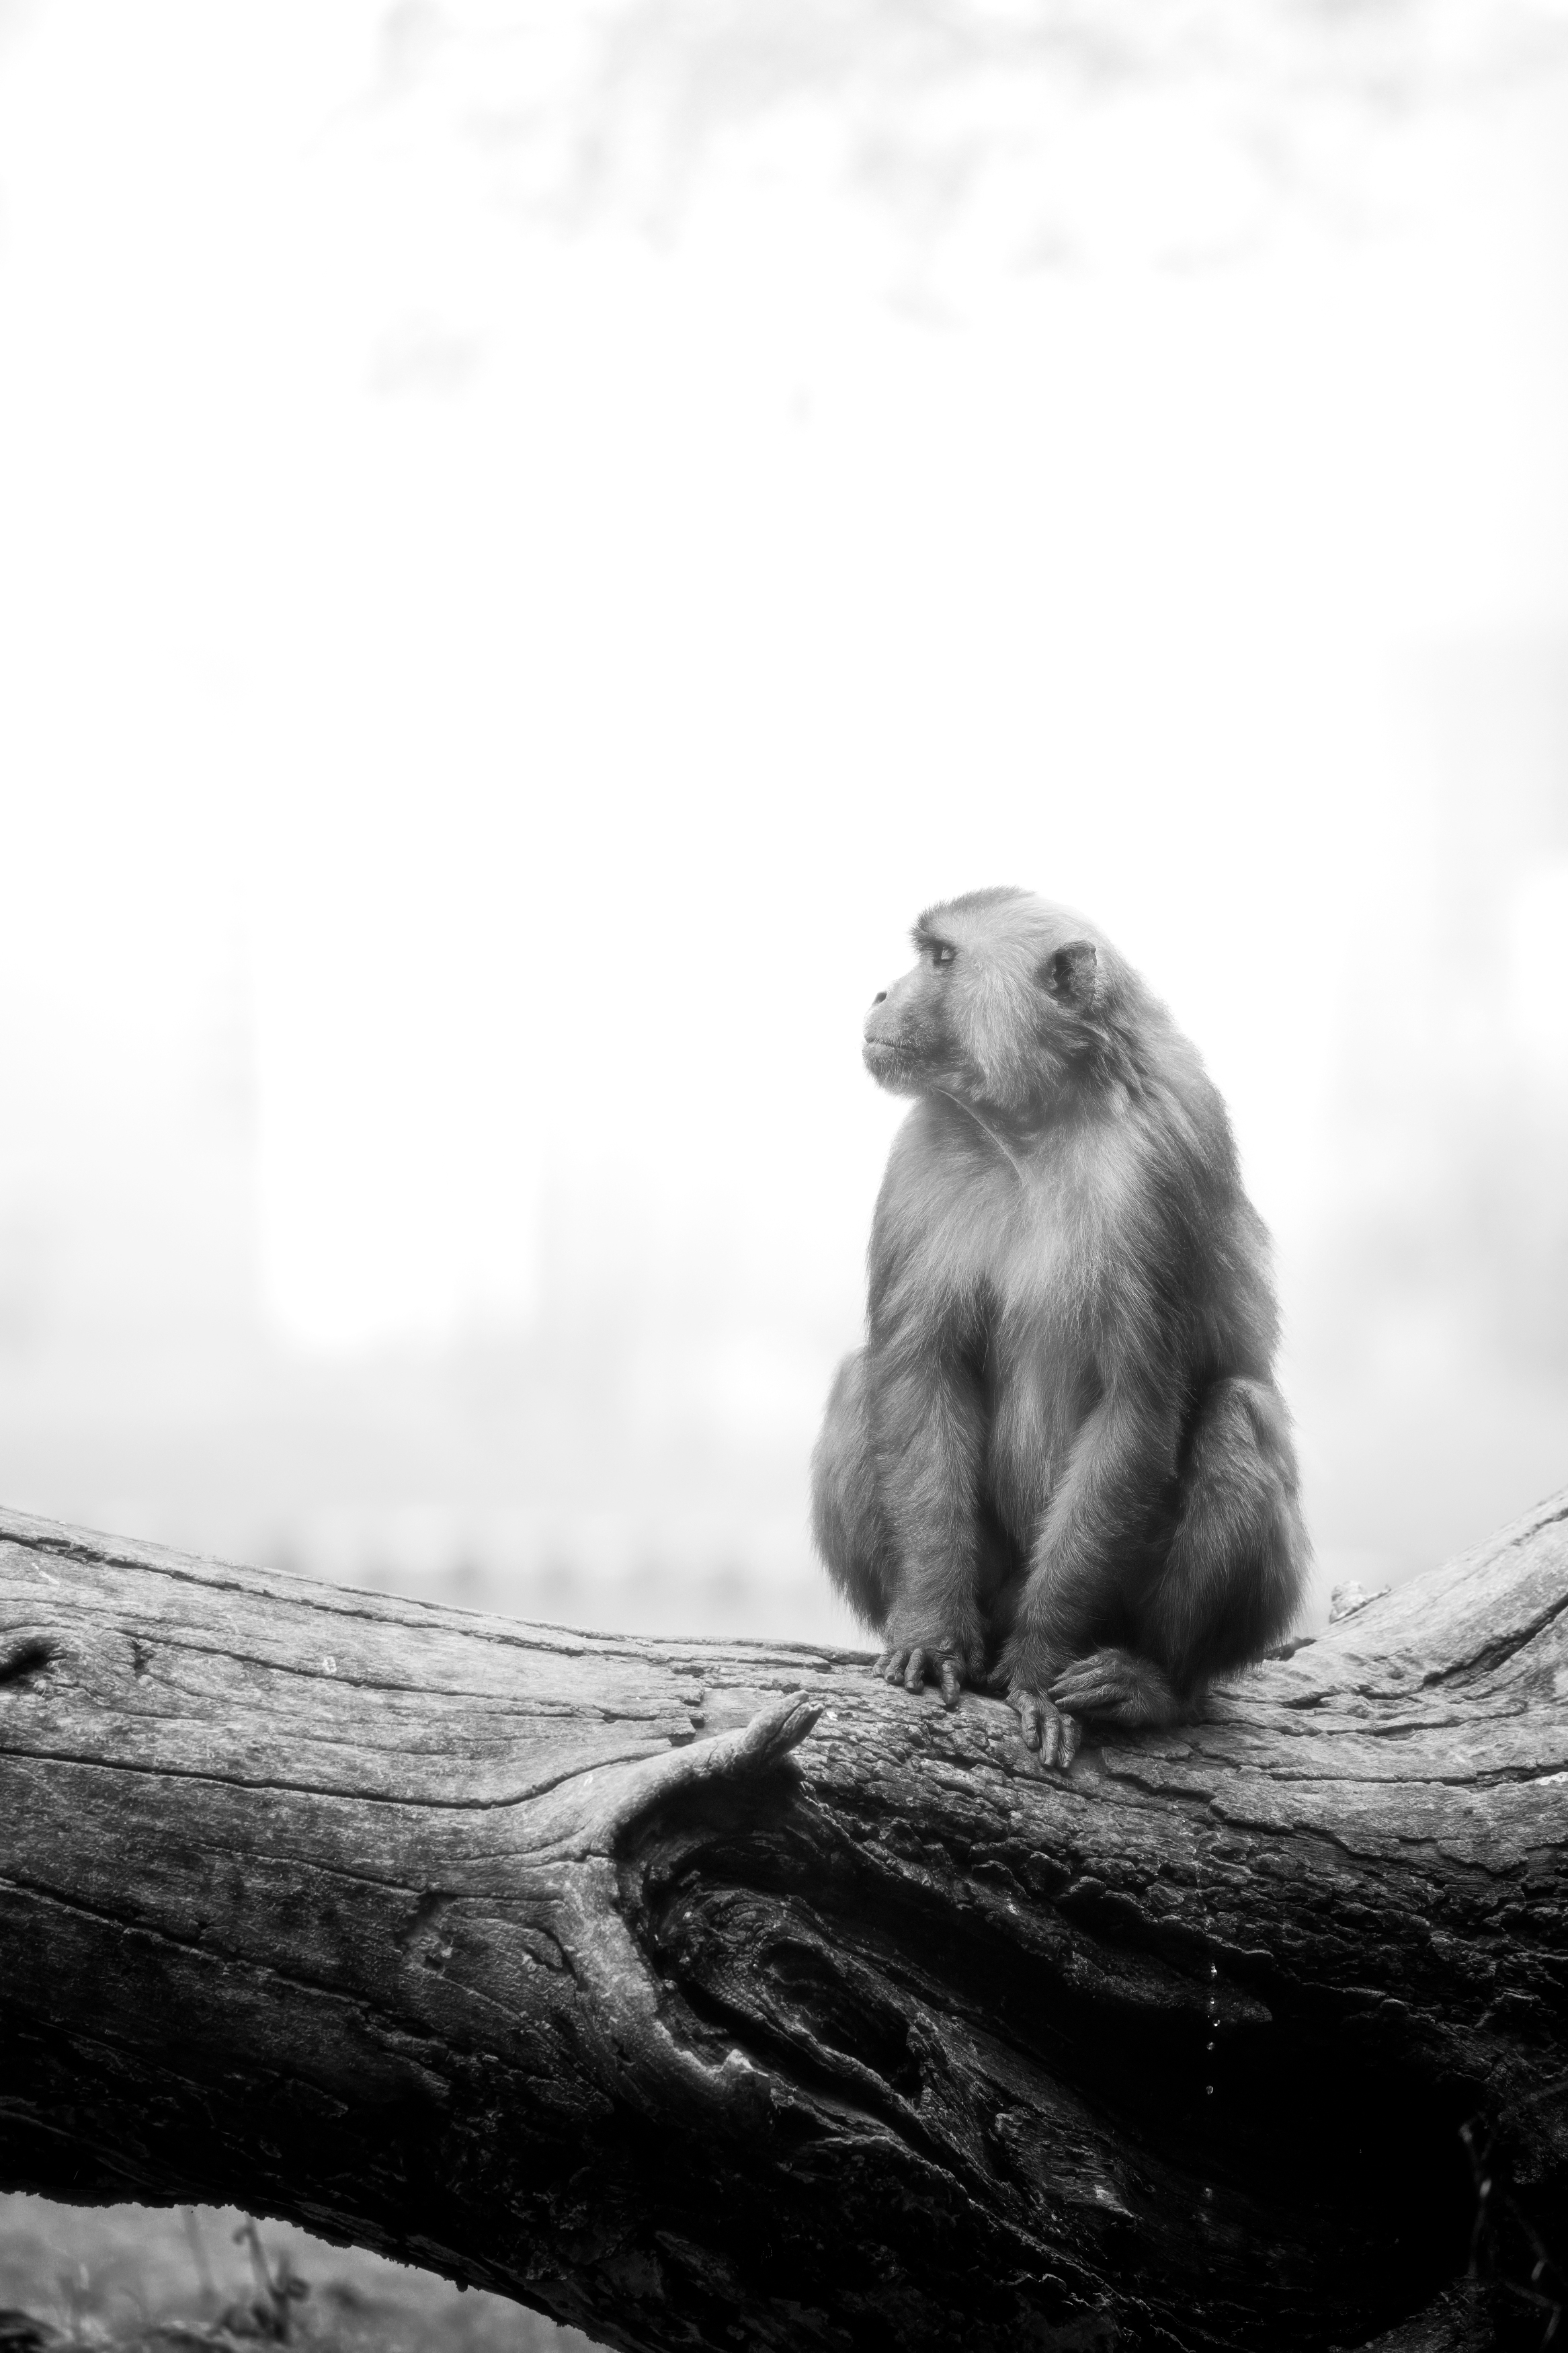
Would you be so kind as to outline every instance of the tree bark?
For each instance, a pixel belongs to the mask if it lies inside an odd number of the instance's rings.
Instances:
[[[1568,1494],[1469,1556],[1371,1605],[1211,1700],[1205,1720],[1172,1733],[1089,1738],[1069,1776],[1040,1767],[1001,1703],[968,1694],[954,1712],[878,1683],[859,1656],[783,1645],[589,1638],[370,1596],[0,1517],[0,2182],[72,2200],[230,2201],[503,2292],[620,2347],[1315,2348],[1386,2341],[1406,2352],[1539,2337],[1554,2288],[1568,2168]],[[1489,2305],[1463,2289],[1482,2180],[1480,2239],[1502,2281]]]

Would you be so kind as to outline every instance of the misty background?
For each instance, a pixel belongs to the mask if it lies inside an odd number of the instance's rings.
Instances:
[[[1165,996],[1228,1097],[1251,1192],[1273,1229],[1319,1588],[1413,1574],[1568,1478],[1568,5],[1429,0],[452,0],[217,9],[195,0],[4,0],[0,45],[0,1499],[22,1510],[382,1588],[598,1627],[852,1638],[809,1553],[806,1461],[834,1361],[860,1331],[864,1244],[886,1147],[901,1112],[861,1071],[859,1022],[926,900],[1016,881],[1090,913]]]

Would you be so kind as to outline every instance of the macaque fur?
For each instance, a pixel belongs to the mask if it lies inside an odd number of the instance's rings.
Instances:
[[[830,1574],[884,1644],[879,1671],[913,1691],[934,1680],[950,1705],[964,1683],[1005,1688],[1029,1746],[1069,1766],[1087,1718],[1131,1725],[1173,1723],[1197,1709],[1207,1683],[1255,1660],[1287,1630],[1299,1605],[1309,1554],[1287,1412],[1271,1374],[1278,1326],[1264,1227],[1243,1191],[1225,1105],[1191,1044],[1110,944],[1080,919],[1019,890],[986,890],[929,909],[915,927],[916,966],[877,998],[865,1023],[864,1060],[879,1084],[917,1099],[890,1151],[869,1243],[868,1342],[839,1366],[813,1461],[814,1534]]]

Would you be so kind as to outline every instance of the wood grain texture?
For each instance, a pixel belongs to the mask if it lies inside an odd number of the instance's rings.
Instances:
[[[1568,1495],[1217,1696],[1199,1725],[1087,1744],[1069,1777],[1040,1768],[1001,1704],[968,1695],[953,1714],[878,1683],[858,1657],[780,1644],[622,1641],[414,1606],[0,1515],[0,2184],[69,2199],[230,2201],[511,2295],[626,2347],[921,2348],[1452,2348],[1507,2340],[1510,2306],[1448,2291],[1466,2270],[1477,2195],[1458,2128],[1470,2118],[1516,2212],[1547,2231],[1568,2201]]]

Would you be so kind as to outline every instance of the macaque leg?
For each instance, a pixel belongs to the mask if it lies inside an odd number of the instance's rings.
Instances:
[[[1216,1383],[1205,1398],[1190,1442],[1177,1523],[1163,1570],[1140,1611],[1137,1647],[1163,1666],[1177,1693],[1184,1694],[1256,1659],[1288,1630],[1300,1604],[1310,1558],[1310,1547],[1298,1501],[1298,1478],[1283,1399],[1270,1383],[1234,1378]]]
[[[1001,1667],[1009,1702],[1017,1711],[1026,1746],[1039,1749],[1044,1761],[1069,1767],[1080,1743],[1081,1726],[1118,1662],[1136,1667],[1130,1655],[1095,1650],[1095,1632],[1124,1614],[1123,1599],[1152,1512],[1175,1461],[1174,1415],[1145,1399],[1111,1397],[1086,1420],[1047,1513]],[[1140,1704],[1156,1710],[1167,1708],[1171,1696],[1157,1669],[1138,1679]],[[1095,1664],[1093,1676],[1079,1672]]]
[[[1208,1392],[1190,1441],[1177,1522],[1163,1569],[1137,1610],[1136,1650],[1100,1649],[1072,1662],[1050,1686],[1057,1706],[1129,1727],[1173,1722],[1194,1712],[1208,1681],[1256,1658],[1287,1630],[1299,1602],[1310,1551],[1297,1500],[1297,1476],[1281,1399],[1271,1385],[1237,1378],[1218,1383]]]
[[[812,1460],[812,1514],[815,1541],[833,1579],[863,1622],[879,1630],[897,1583],[891,1539],[880,1499],[872,1449],[868,1403],[865,1350],[845,1356],[837,1373]]]
[[[984,1668],[984,1627],[977,1592],[979,1540],[978,1482],[984,1425],[975,1387],[927,1355],[897,1370],[884,1370],[875,1388],[873,1416],[879,1485],[894,1540],[899,1572],[882,1630],[885,1646],[878,1672],[918,1694],[928,1678],[939,1683],[945,1705],[955,1706],[962,1685],[979,1682]]]

